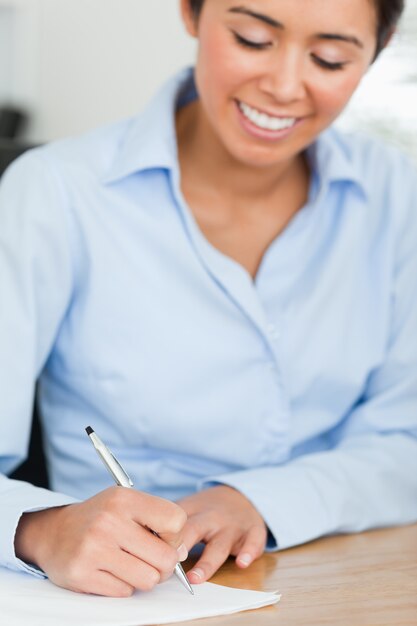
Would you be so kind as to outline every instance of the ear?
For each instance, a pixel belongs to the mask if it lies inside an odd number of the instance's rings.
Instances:
[[[197,25],[198,21],[196,16],[191,7],[190,0],[180,0],[180,7],[182,19],[187,32],[193,37],[197,38]]]

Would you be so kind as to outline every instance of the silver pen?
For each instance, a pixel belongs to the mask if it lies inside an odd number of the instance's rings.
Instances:
[[[133,483],[131,479],[120,463],[106,445],[101,440],[91,427],[89,426],[85,429],[91,441],[99,456],[116,483],[120,486],[131,488],[133,487]],[[190,593],[194,595],[194,592],[188,580],[181,564],[179,561],[175,567],[174,572],[179,579]],[[150,529],[149,529],[154,535],[159,537],[158,533]]]

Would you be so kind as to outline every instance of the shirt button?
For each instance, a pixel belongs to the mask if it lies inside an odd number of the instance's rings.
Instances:
[[[278,340],[280,337],[280,333],[277,328],[275,324],[271,323],[269,323],[267,328],[269,336],[270,336],[272,340]]]

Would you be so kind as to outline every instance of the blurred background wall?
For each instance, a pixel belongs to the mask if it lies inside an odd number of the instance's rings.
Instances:
[[[12,104],[28,111],[29,117],[22,138],[29,141],[41,142],[84,131],[92,127],[133,114],[141,109],[165,78],[177,69],[193,62],[195,43],[185,34],[180,20],[177,0],[0,0],[0,104]],[[395,41],[372,68],[340,122],[343,127],[364,129],[401,145],[417,159],[417,0],[408,0],[407,11]]]

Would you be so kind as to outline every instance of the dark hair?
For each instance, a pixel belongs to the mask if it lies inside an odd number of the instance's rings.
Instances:
[[[388,38],[396,26],[405,8],[405,0],[373,0],[376,4],[378,19],[377,44],[375,58],[381,51],[387,42]]]
[[[388,38],[398,22],[404,9],[405,0],[369,0],[375,3],[377,11],[378,20],[377,43],[375,59],[384,47]],[[205,0],[189,0],[191,8],[197,18],[201,11],[204,1]]]

